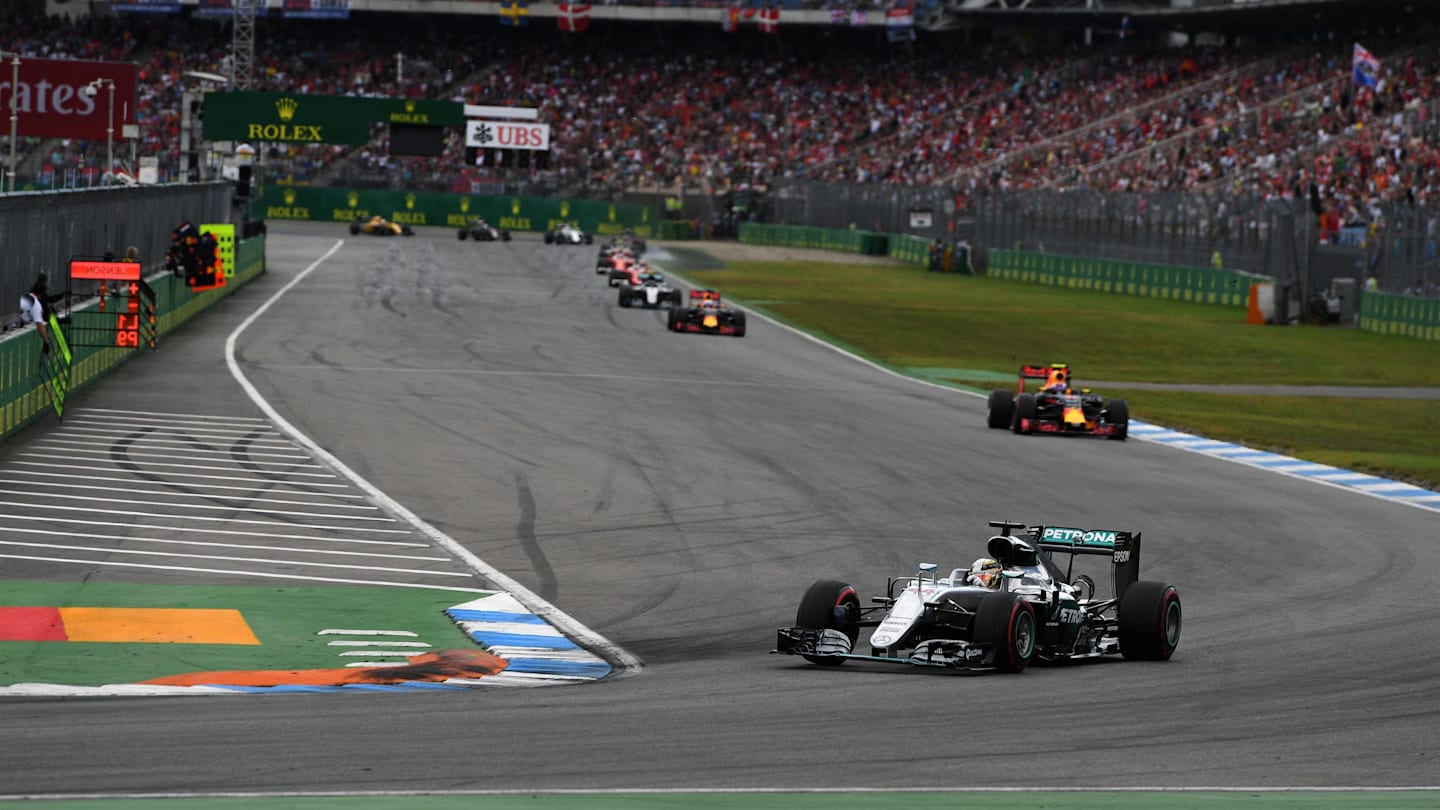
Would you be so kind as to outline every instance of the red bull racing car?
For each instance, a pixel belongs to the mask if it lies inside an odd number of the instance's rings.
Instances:
[[[1073,389],[1069,365],[1053,364],[1049,366],[1021,366],[1017,392],[997,388],[990,395],[987,408],[987,423],[990,428],[1009,428],[1019,434],[1044,433],[1097,436],[1124,441],[1128,434],[1128,404],[1122,399],[1107,400],[1087,389]],[[1027,380],[1041,382],[1037,390],[1026,391]]]
[[[690,290],[689,305],[670,309],[667,328],[676,332],[692,332],[743,337],[746,333],[746,317],[744,312],[724,305],[719,292],[712,290]]]

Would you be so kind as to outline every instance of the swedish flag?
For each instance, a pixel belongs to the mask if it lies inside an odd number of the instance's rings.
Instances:
[[[528,25],[528,0],[510,0],[506,2],[502,0],[500,8],[500,21],[502,25],[511,26],[523,26]]]

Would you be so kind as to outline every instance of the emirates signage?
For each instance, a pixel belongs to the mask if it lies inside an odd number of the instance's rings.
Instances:
[[[18,82],[12,81],[15,71],[9,60],[0,61],[0,111],[7,113],[13,108],[16,112],[16,131],[19,136],[53,137],[105,140],[107,129],[112,130],[113,139],[119,141],[125,125],[135,123],[137,68],[134,63],[44,59],[21,57],[18,69]],[[86,91],[98,78],[113,82],[113,112],[111,105],[111,91],[108,83],[95,84],[94,95]]]
[[[549,151],[550,129],[548,124],[495,121],[469,120],[466,126],[466,146],[493,149]]]

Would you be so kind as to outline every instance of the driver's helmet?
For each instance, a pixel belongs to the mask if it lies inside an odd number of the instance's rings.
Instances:
[[[1067,389],[1066,383],[1057,381],[1050,384],[1045,387],[1044,392],[1052,394],[1064,394]]]
[[[976,559],[967,576],[968,584],[993,590],[998,589],[1001,581],[1002,567],[998,561],[992,558],[984,557]]]
[[[702,307],[706,309],[714,309],[718,308],[718,302],[713,299],[705,299],[702,303]]]

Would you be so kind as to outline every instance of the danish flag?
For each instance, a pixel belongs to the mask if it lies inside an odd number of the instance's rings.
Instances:
[[[562,2],[558,4],[558,25],[560,30],[571,32],[581,32],[588,29],[591,4],[578,4]]]
[[[778,28],[778,23],[780,15],[780,9],[777,7],[771,7],[760,10],[759,15],[759,28],[762,32],[769,33],[775,33]]]

